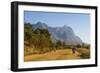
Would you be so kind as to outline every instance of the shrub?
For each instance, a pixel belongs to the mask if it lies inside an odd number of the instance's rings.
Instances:
[[[90,58],[90,49],[81,48],[77,50],[79,51],[77,52],[80,52],[80,55],[82,59],[86,59]]]

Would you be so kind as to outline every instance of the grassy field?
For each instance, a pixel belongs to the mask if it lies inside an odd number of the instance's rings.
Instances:
[[[75,54],[73,54],[71,49],[63,49],[49,52],[42,54],[36,54],[26,55],[24,56],[24,60],[25,62],[32,61],[41,61],[54,60],[68,60],[81,59],[85,59],[90,58],[90,50],[88,49],[83,48],[79,48],[79,50],[78,48]]]

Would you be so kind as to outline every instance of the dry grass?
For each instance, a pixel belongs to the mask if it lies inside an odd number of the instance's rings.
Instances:
[[[33,54],[24,56],[24,60],[25,62],[30,61],[38,61],[51,60],[70,60],[77,59],[81,59],[81,58],[80,54],[81,56],[80,52],[75,52],[77,53],[73,54],[71,49],[61,49],[63,50],[59,50],[48,52],[44,54]]]
[[[80,55],[82,59],[86,59],[90,58],[90,49],[82,48],[80,48],[76,51],[80,52]]]

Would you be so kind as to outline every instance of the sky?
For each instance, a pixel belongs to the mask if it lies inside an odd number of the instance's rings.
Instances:
[[[76,13],[68,13],[54,12],[40,12],[28,11],[24,11],[24,22],[28,22],[32,24],[35,24],[40,21],[41,22],[45,23],[49,26],[54,27],[61,27],[65,25],[66,25],[72,28],[76,35],[80,37],[81,38],[83,42],[88,43],[90,43],[91,40],[90,39],[91,34],[90,33],[90,14]]]

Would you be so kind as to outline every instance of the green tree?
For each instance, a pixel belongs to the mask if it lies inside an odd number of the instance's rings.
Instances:
[[[24,28],[24,40],[28,42],[29,44],[30,45],[31,45],[32,33],[32,29],[33,31],[31,24],[29,23],[25,23]]]
[[[59,39],[56,43],[56,49],[61,49],[62,45],[62,43]]]

